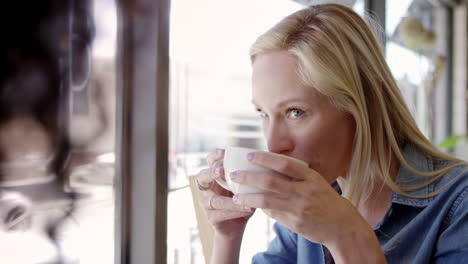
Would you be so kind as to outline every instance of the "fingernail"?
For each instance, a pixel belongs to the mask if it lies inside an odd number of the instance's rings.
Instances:
[[[253,160],[254,157],[254,153],[248,153],[247,156],[248,161],[249,160]]]
[[[243,209],[249,212],[253,210],[251,207],[244,206]]]
[[[233,202],[236,203],[238,202],[238,196],[236,195],[235,194],[232,198]]]
[[[219,176],[221,175],[221,168],[217,168],[215,169],[215,173],[218,177]]]
[[[219,148],[217,148],[216,151],[217,156],[221,156],[223,152],[223,150]]]
[[[231,179],[234,179],[238,177],[238,175],[237,171],[233,171],[235,172],[231,172],[229,176],[230,176]]]

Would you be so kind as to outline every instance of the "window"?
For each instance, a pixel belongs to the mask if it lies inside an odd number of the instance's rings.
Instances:
[[[452,33],[453,21],[453,7],[440,2],[424,1],[386,1],[386,30],[387,38],[386,55],[390,68],[419,127],[426,137],[437,145],[453,135],[453,115],[456,110],[452,106],[454,100],[453,93],[453,41],[454,37]]]
[[[187,187],[188,183],[187,177],[195,174],[207,166],[205,160],[208,153],[218,148],[233,145],[266,149],[259,121],[250,100],[250,63],[248,53],[249,48],[259,34],[265,31],[282,18],[304,6],[292,1],[244,0],[236,1],[202,0],[198,1],[182,0],[173,0],[171,4],[171,45],[170,52],[171,74],[170,87],[171,91],[170,120],[170,174],[169,182],[171,191],[168,198],[168,263],[204,263],[191,192]],[[273,222],[258,209],[247,226],[241,251],[240,263],[248,263],[254,254],[265,249],[274,235],[271,226]]]
[[[205,160],[209,152],[230,145],[266,149],[257,114],[250,102],[250,63],[248,53],[249,48],[259,34],[265,31],[284,17],[304,7],[299,1],[278,1],[258,0],[226,1],[202,0],[198,1],[180,0],[172,0],[171,15],[171,48],[170,59],[171,63],[170,150],[170,187],[168,211],[168,263],[204,263],[202,247],[200,241],[191,193],[187,187],[188,183],[187,177],[196,174],[207,166]],[[274,221],[258,209],[247,225],[241,250],[240,263],[248,263],[255,253],[265,250],[268,244],[275,235],[271,227]],[[356,1],[355,8],[359,11],[364,9],[364,1]]]
[[[19,208],[18,214],[0,234],[1,263],[57,263],[59,256],[64,263],[113,263],[114,255],[114,179],[115,102],[116,98],[114,64],[116,30],[117,26],[115,5],[112,0],[93,1],[70,1],[62,3],[71,4],[67,14],[60,18],[57,25],[48,25],[57,36],[60,31],[53,31],[61,26],[66,29],[64,36],[68,49],[61,61],[62,66],[70,70],[66,72],[69,79],[69,101],[63,102],[70,112],[60,112],[69,117],[67,127],[72,144],[69,162],[71,170],[65,193],[61,189],[57,190],[56,176],[48,174],[46,168],[50,163],[54,154],[50,149],[49,136],[38,121],[31,117],[17,117],[5,127],[0,128],[3,135],[8,134],[12,150],[22,152],[14,160],[6,160],[0,165],[4,180],[1,184],[3,198],[0,204],[1,213],[12,213],[14,208]],[[46,234],[48,226],[57,224],[57,241],[52,241]],[[74,191],[76,195],[70,216],[60,221],[71,205],[67,194]],[[88,43],[87,38],[95,32],[94,42]],[[30,8],[26,2],[24,9]]]

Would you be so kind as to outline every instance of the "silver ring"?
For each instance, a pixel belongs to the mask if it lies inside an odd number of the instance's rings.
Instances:
[[[198,177],[195,181],[197,186],[199,190],[204,191],[206,191],[210,189],[210,187],[205,187],[200,184],[198,180]]]
[[[210,196],[209,203],[209,208],[210,210],[214,210],[215,209],[212,204],[212,201],[214,196]]]

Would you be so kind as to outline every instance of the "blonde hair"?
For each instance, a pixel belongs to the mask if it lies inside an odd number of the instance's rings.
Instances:
[[[421,133],[409,111],[382,54],[378,41],[364,20],[349,8],[334,4],[309,6],[290,15],[258,38],[251,48],[250,53],[252,64],[258,56],[275,51],[287,51],[297,58],[297,71],[303,82],[332,100],[340,108],[353,116],[356,127],[352,159],[349,166],[346,187],[342,194],[357,206],[367,198],[376,181],[380,180],[399,194],[415,198],[406,192],[421,188],[439,179],[451,169],[464,163],[440,151]],[[435,159],[456,161],[445,168],[429,172],[418,171],[403,158],[402,148],[406,143],[410,143]],[[389,175],[392,154],[403,166],[428,179],[422,184],[411,186],[399,186]],[[437,195],[437,191],[424,197]]]

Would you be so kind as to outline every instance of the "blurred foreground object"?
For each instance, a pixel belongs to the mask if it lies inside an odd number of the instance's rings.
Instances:
[[[23,195],[17,192],[3,191],[0,195],[0,229],[6,231],[24,229],[28,228],[30,224],[32,209],[32,204],[30,200]]]

